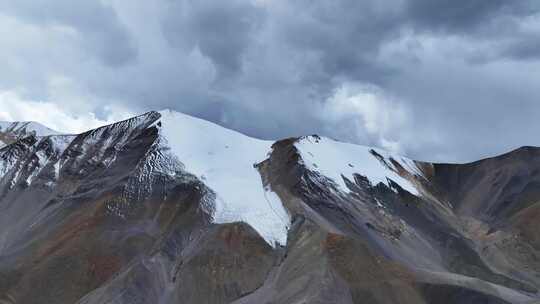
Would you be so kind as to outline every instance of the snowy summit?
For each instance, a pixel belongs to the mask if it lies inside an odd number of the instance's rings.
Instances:
[[[166,110],[159,112],[151,112],[128,120],[87,132],[88,136],[84,141],[74,144],[84,154],[93,152],[95,144],[105,144],[92,159],[102,159],[103,165],[107,167],[115,160],[115,156],[106,156],[105,151],[112,148],[117,150],[132,137],[132,132],[151,127],[158,127],[160,155],[170,155],[174,157],[157,157],[157,164],[151,164],[152,170],[167,174],[175,174],[175,170],[169,170],[177,167],[195,176],[216,194],[211,217],[215,223],[230,223],[242,221],[250,225],[272,246],[279,244],[284,245],[287,241],[287,232],[291,223],[290,217],[277,194],[263,185],[260,174],[255,165],[267,159],[272,150],[273,141],[266,141],[250,137],[207,121],[174,111]],[[348,192],[344,178],[352,179],[352,174],[358,173],[367,177],[373,185],[386,182],[390,179],[411,193],[418,194],[414,186],[408,181],[397,174],[396,170],[370,153],[372,148],[333,141],[325,137],[311,137],[298,138],[295,145],[307,170],[314,171],[333,181],[341,191]],[[57,136],[57,132],[36,123],[18,123],[0,123],[0,131],[7,144],[14,139],[32,135],[42,137],[54,146],[55,157],[42,153],[36,153],[38,161],[32,172],[25,172],[27,185],[43,170],[54,169],[51,176],[58,178],[67,162],[61,160],[65,158],[64,151],[69,149],[76,136]],[[16,164],[7,162],[1,166],[5,172],[13,169]],[[117,139],[99,140],[105,134],[113,134]],[[386,160],[392,156],[383,151],[377,150]],[[54,185],[54,181],[48,181],[47,185]],[[406,161],[405,158],[392,157]]]

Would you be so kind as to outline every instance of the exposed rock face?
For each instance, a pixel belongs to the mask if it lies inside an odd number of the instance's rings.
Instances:
[[[373,149],[340,143],[316,136],[286,139],[274,143],[257,140],[178,113],[153,112],[78,135],[41,134],[2,129],[5,145],[0,151],[0,303],[235,303],[279,304],[322,303],[533,303],[540,298],[540,239],[537,221],[540,216],[540,149],[526,147],[498,157],[467,164],[434,164],[414,161]]]
[[[10,144],[18,140],[31,135],[38,136],[45,136],[59,133],[44,126],[34,122],[0,122],[0,147]]]

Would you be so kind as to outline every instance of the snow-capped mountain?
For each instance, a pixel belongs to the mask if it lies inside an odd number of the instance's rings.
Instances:
[[[41,136],[51,135],[59,133],[40,124],[35,122],[6,122],[0,121],[0,147],[4,146],[17,140],[18,139],[26,137],[30,135]]]
[[[272,245],[276,242],[285,245],[287,236],[287,228],[290,224],[289,216],[278,198],[262,184],[259,173],[254,165],[266,159],[271,150],[272,142],[248,137],[237,132],[226,129],[212,123],[176,112],[166,111],[160,113],[160,132],[162,149],[170,151],[171,155],[183,165],[183,169],[197,177],[216,193],[216,198],[213,213],[214,222],[221,223],[243,221],[249,224],[256,230]]]
[[[464,165],[436,164],[416,161],[374,148],[343,143],[315,135],[274,141],[260,140],[178,112],[164,111],[149,113],[77,135],[63,135],[33,123],[0,124],[0,139],[5,143],[0,152],[0,303],[367,303],[533,303],[539,296],[538,234],[534,224],[540,199],[540,149],[524,148],[499,157]]]

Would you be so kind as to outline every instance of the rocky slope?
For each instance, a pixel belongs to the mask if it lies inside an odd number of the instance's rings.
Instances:
[[[273,303],[536,303],[540,297],[540,239],[536,222],[540,211],[540,149],[529,147],[470,164],[436,164],[415,161],[366,147],[347,144],[316,136],[286,139],[275,142],[258,140],[179,113],[166,111],[149,113],[77,135],[63,135],[1,126],[0,134],[5,145],[0,152],[0,304],[9,303]]]
[[[10,144],[18,140],[31,135],[38,136],[42,136],[58,134],[59,133],[55,131],[35,122],[0,122],[0,147]]]

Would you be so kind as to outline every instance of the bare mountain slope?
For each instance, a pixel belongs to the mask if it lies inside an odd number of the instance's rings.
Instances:
[[[0,303],[286,303],[536,303],[540,284],[539,243],[537,220],[540,210],[540,148],[523,148],[502,156],[463,165],[418,162],[367,147],[347,144],[316,136],[285,139],[274,143],[251,138],[208,122],[171,111],[149,113],[77,135],[61,135],[2,128],[6,144],[0,152]]]

